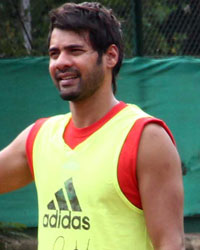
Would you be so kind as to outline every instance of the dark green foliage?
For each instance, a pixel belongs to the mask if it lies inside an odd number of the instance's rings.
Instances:
[[[156,57],[177,55],[191,55],[196,56],[200,55],[200,18],[199,11],[200,5],[198,0],[156,0],[95,0],[112,9],[116,15],[121,21],[124,35],[125,51],[125,57],[128,58],[139,55]],[[23,0],[1,0],[0,3],[0,58],[7,57],[36,56],[40,56],[47,55],[47,39],[49,23],[49,19],[48,14],[51,9],[57,7],[66,2],[66,0],[30,0],[30,4],[32,35],[32,49],[30,53],[27,52],[24,45],[24,40],[22,32],[23,28],[23,22],[20,13],[20,2]],[[142,25],[138,26],[138,12],[135,11],[136,3],[140,2],[142,9],[141,21]],[[142,53],[138,54],[138,43],[142,49]],[[83,0],[72,0],[73,2],[78,3],[85,1]],[[90,2],[94,0],[86,0]]]
[[[23,45],[23,39],[21,31],[20,33],[21,27],[20,22],[18,16],[19,15],[18,10],[19,1],[15,0],[2,0],[0,4],[0,15],[1,19],[0,24],[0,57],[8,57],[13,56],[17,57],[26,54],[26,51]]]
[[[22,24],[20,16],[20,0],[2,0],[0,4],[0,14],[1,18],[0,27],[0,57],[21,57],[29,55],[24,47],[24,43],[22,33]],[[30,55],[34,56],[38,56],[47,55],[47,39],[49,23],[49,19],[48,14],[51,9],[56,7],[66,2],[62,0],[31,0],[31,10],[32,42],[32,50]],[[131,12],[129,5],[130,5],[129,1],[117,0],[103,0],[98,2],[100,2],[104,5],[113,9],[115,14],[122,20],[122,26],[124,30],[124,35],[126,46],[126,56],[128,57],[132,56],[133,48],[133,29],[131,25],[133,21],[133,9]],[[72,2],[78,3],[83,2],[76,0]]]

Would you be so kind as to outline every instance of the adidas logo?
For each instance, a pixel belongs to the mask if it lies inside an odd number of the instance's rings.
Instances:
[[[50,212],[52,210],[53,213],[49,214],[51,213],[44,214],[43,219],[43,225],[44,227],[53,228],[59,228],[70,229],[72,228],[76,230],[78,229],[81,230],[81,229],[88,230],[90,229],[90,221],[88,217],[86,216],[83,217],[79,216],[73,216],[72,212],[82,212],[82,210],[75,191],[72,178],[71,178],[64,182],[64,184],[65,188],[63,190],[62,188],[55,193],[55,197],[58,208],[56,208],[56,204],[55,204],[54,200],[52,200],[48,203],[47,208]],[[67,201],[65,197],[69,198],[68,199],[68,203]]]

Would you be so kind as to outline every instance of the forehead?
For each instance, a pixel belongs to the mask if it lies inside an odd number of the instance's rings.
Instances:
[[[49,47],[54,46],[58,47],[63,46],[67,46],[74,45],[74,44],[90,48],[92,47],[90,41],[89,37],[89,33],[86,31],[76,32],[68,30],[63,30],[56,28],[54,28],[52,32],[50,40]]]

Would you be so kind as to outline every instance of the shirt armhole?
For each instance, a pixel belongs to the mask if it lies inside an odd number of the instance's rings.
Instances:
[[[129,133],[122,148],[119,159],[118,166],[118,180],[120,188],[123,193],[130,202],[135,206],[141,209],[142,209],[141,199],[140,196],[138,187],[138,183],[136,175],[136,166],[138,150],[141,135],[143,130],[146,125],[150,123],[154,123],[158,124],[164,128],[169,135],[173,143],[176,145],[175,141],[172,134],[167,126],[162,120],[150,117],[146,117],[148,118],[141,118],[137,120],[132,128]]]
[[[26,143],[26,153],[29,166],[31,173],[34,179],[33,162],[33,147],[36,136],[38,132],[42,125],[48,118],[42,118],[38,120],[37,120],[31,129],[28,135]]]

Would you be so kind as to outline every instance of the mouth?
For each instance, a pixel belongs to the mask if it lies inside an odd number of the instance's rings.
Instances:
[[[71,81],[78,78],[79,77],[76,73],[76,75],[72,75],[60,76],[58,79],[59,82]]]
[[[56,74],[56,80],[57,82],[60,87],[61,88],[65,88],[71,86],[75,84],[75,80],[79,78],[81,73],[73,71],[75,72],[60,72]]]
[[[68,69],[64,71],[57,71],[55,77],[57,81],[58,82],[65,85],[67,84],[71,84],[69,83],[80,77],[80,72],[78,70],[74,69]]]
[[[78,78],[78,76],[76,75],[68,75],[70,76],[59,77],[58,81],[59,79],[59,81],[68,80],[72,80]]]

